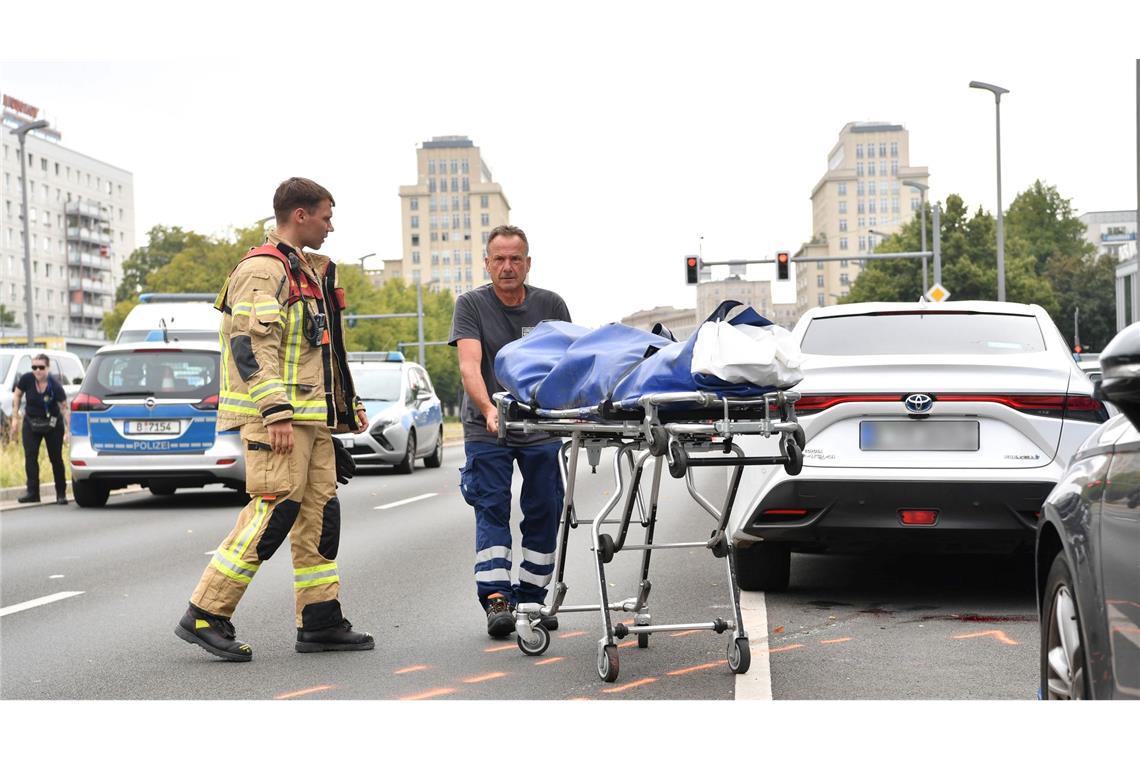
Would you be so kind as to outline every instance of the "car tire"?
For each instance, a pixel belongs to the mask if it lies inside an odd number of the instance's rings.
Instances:
[[[736,572],[738,584],[741,590],[752,591],[781,592],[788,588],[790,577],[790,550],[785,546],[763,542],[746,545],[738,545],[734,547]]]
[[[424,458],[425,467],[430,468],[438,468],[442,465],[443,455],[443,427],[439,428],[436,446],[431,454]]]
[[[73,496],[78,506],[86,508],[95,508],[104,506],[108,500],[110,488],[91,480],[84,480],[80,481],[72,480]]]
[[[170,486],[158,486],[152,485],[148,487],[152,494],[156,496],[169,496],[174,494],[176,490],[176,487]]]
[[[1040,669],[1040,697],[1045,700],[1072,700],[1088,698],[1088,668],[1084,653],[1084,641],[1071,572],[1065,555],[1063,551],[1054,558],[1043,591],[1043,613],[1041,623]]]
[[[416,436],[414,428],[409,431],[406,445],[405,456],[396,466],[396,472],[400,474],[411,474],[414,470],[415,462]]]

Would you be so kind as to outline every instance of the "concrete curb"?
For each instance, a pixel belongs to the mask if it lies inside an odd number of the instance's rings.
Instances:
[[[18,503],[16,499],[26,491],[24,486],[0,489],[0,511],[55,505],[54,496],[43,501],[25,504]],[[134,485],[111,491],[111,496],[143,490],[141,486]],[[74,502],[71,485],[69,481],[67,492],[69,502]],[[54,495],[54,483],[49,490]],[[46,495],[46,492],[41,491],[41,495]]]

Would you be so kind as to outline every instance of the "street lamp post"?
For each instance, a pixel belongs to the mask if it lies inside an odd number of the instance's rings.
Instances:
[[[1000,112],[1000,97],[1010,91],[999,86],[978,81],[971,81],[968,85],[972,88],[987,90],[993,93],[995,98],[996,120],[996,146],[997,182],[997,267],[998,301],[1005,301],[1004,235],[1003,226],[1003,214],[1001,196]]]
[[[50,126],[46,120],[38,120],[10,130],[10,134],[16,134],[19,144],[19,155],[21,170],[22,203],[25,270],[25,294],[26,310],[25,317],[28,348],[32,348],[34,343],[33,296],[28,200],[26,170],[28,161],[25,146],[26,134],[32,131]]]
[[[421,366],[425,366],[424,316],[422,290],[424,285],[431,285],[439,282],[439,278],[433,278],[425,283],[418,281],[416,282],[417,304],[416,312],[417,316],[418,341],[418,362]]]
[[[364,263],[367,259],[376,255],[375,253],[368,253],[363,256],[358,258],[362,272],[366,271]]]
[[[930,188],[923,183],[912,180],[904,180],[901,184],[920,190],[920,196],[921,241],[921,252],[926,253],[926,191]],[[922,272],[923,294],[928,291],[927,263],[925,257],[922,260]],[[940,272],[935,271],[935,280],[938,281]]]

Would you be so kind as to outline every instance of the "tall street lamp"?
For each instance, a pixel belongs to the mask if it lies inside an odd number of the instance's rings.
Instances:
[[[996,152],[997,172],[997,265],[998,301],[1005,301],[1004,235],[1003,228],[1003,214],[1001,196],[1001,169],[1000,146],[1000,96],[1010,91],[999,86],[978,81],[971,81],[968,85],[972,88],[987,90],[993,93],[995,98],[996,120],[996,140],[997,148]]]
[[[363,256],[358,258],[362,272],[366,271],[364,262],[369,258],[375,256],[375,253],[368,253]]]
[[[417,306],[416,311],[417,315],[418,343],[418,363],[422,366],[426,366],[425,361],[424,322],[424,315],[422,289],[424,285],[430,286],[440,282],[439,278],[434,278],[426,282],[416,281]]]
[[[921,252],[926,253],[926,192],[929,188],[926,184],[913,180],[903,180],[901,184],[910,187],[920,190],[921,243]],[[924,257],[922,260],[922,272],[923,294],[927,292],[928,288],[927,267],[927,262]],[[939,274],[936,273],[936,280]]]
[[[32,348],[34,343],[32,268],[30,242],[28,199],[26,171],[28,161],[25,146],[26,135],[33,130],[49,127],[49,122],[45,120],[37,120],[12,129],[9,132],[17,136],[19,144],[19,156],[21,167],[22,202],[25,272],[25,292],[26,310],[25,317],[28,348]]]

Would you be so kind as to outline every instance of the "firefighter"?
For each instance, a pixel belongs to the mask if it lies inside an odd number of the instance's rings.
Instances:
[[[350,455],[330,433],[365,430],[368,421],[347,367],[341,322],[345,301],[332,260],[316,253],[332,229],[333,196],[314,181],[294,177],[279,185],[273,199],[277,227],[267,236],[267,244],[252,249],[232,271],[214,305],[223,312],[220,335],[223,350],[217,426],[220,430],[239,429],[246,460],[246,487],[251,499],[207,566],[175,631],[179,637],[229,661],[250,661],[252,647],[236,639],[231,616],[260,566],[289,538],[293,564],[298,652],[373,650],[373,636],[354,630],[340,609],[337,559],[340,529],[340,506],[336,493],[336,482],[346,483],[354,468]]]

